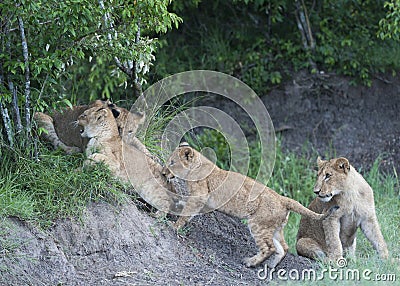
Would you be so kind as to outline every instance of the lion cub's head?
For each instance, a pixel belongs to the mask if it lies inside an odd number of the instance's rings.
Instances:
[[[116,121],[120,135],[135,136],[139,126],[144,123],[146,117],[144,112],[140,112],[130,111],[124,108],[118,106],[108,100],[95,100],[88,106],[88,110],[90,110],[97,107],[98,109],[105,108],[110,109]]]
[[[117,123],[115,119],[115,111],[106,107],[94,106],[96,107],[89,108],[78,117],[78,125],[82,126],[81,136],[89,138],[100,137],[109,137],[119,135]]]
[[[314,187],[314,192],[322,202],[328,202],[335,196],[346,190],[346,181],[348,174],[350,171],[350,165],[347,159],[342,157],[329,160],[329,161],[322,160],[318,156],[318,176],[317,181]]]
[[[167,161],[165,166],[162,171],[165,176],[169,179],[176,177],[180,178],[187,181],[199,181],[204,179],[208,177],[216,167],[216,165],[198,151],[190,147],[188,143],[185,142],[180,144],[178,148],[176,148]]]

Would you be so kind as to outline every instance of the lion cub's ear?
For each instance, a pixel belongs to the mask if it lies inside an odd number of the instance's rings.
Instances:
[[[334,163],[335,169],[340,172],[341,171],[345,173],[346,175],[350,170],[350,165],[349,160],[343,157],[339,157],[341,158],[337,158]]]
[[[114,117],[114,118],[118,118],[119,114],[120,116],[120,111],[118,109],[114,108],[111,109],[111,110]]]
[[[105,117],[107,117],[107,110],[105,108],[101,108],[97,110],[96,111],[97,121]]]
[[[323,165],[326,161],[321,159],[321,158],[322,157],[318,156],[317,161],[318,168],[321,169]]]
[[[131,115],[135,123],[135,124],[139,125],[144,123],[146,117],[144,112],[131,112]]]
[[[190,147],[184,146],[186,147],[181,148],[179,152],[180,157],[181,161],[185,162],[186,161],[190,162],[192,161],[194,156],[194,152],[192,148]]]

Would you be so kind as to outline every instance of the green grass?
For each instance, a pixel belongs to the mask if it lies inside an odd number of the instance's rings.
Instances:
[[[39,225],[44,226],[52,224],[56,219],[68,217],[79,217],[88,203],[92,201],[104,200],[117,202],[122,201],[125,196],[124,192],[127,188],[111,177],[107,168],[101,164],[91,169],[81,169],[85,157],[81,154],[68,156],[56,151],[52,152],[42,147],[38,162],[19,150],[3,154],[0,172],[0,217],[14,216],[24,220],[35,222]]]
[[[198,101],[202,99],[203,95],[192,94],[189,96],[177,96],[162,104],[162,108],[156,110],[152,110],[150,114],[146,114],[146,122],[138,130],[136,137],[146,146],[149,151],[157,156],[157,157],[165,160],[170,154],[160,148],[164,136],[169,136],[165,132],[169,123],[175,118],[181,116],[188,109]],[[175,130],[183,133],[188,130]],[[155,107],[152,106],[150,109]]]

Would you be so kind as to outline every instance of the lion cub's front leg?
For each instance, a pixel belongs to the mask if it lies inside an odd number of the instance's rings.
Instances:
[[[107,165],[111,172],[115,175],[117,175],[119,171],[119,163],[105,155],[100,153],[94,153],[90,155],[89,155],[85,161],[84,160],[83,167],[85,168],[89,166],[93,166],[95,164],[102,162]]]
[[[329,217],[322,222],[325,234],[326,243],[327,251],[327,258],[332,261],[338,261],[336,260],[343,257],[343,249],[342,244],[340,238],[340,219],[333,215]]]
[[[200,213],[202,209],[206,206],[208,198],[208,190],[206,181],[199,181],[197,182],[191,182],[189,188],[190,192],[189,196],[181,213],[181,215],[175,223],[174,226],[176,230],[178,230],[185,226],[185,225],[191,218]]]
[[[376,216],[375,217],[371,216],[372,217],[366,218],[361,222],[361,229],[366,237],[370,241],[374,248],[382,259],[387,259],[389,255],[386,243],[380,230],[380,229]]]
[[[178,230],[185,226],[186,223],[192,218],[196,215],[200,213],[203,208],[206,205],[207,199],[206,195],[201,197],[191,197],[187,200],[186,204],[181,213],[181,215],[176,222],[175,221],[174,227]]]

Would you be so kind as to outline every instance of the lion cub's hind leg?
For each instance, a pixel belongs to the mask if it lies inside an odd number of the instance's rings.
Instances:
[[[279,242],[280,242],[285,252],[286,254],[287,252],[289,248],[289,247],[286,242],[284,236],[284,232],[283,227],[280,231],[280,238]]]
[[[256,244],[259,249],[258,253],[256,255],[244,259],[244,264],[248,267],[253,267],[258,265],[268,258],[273,254],[276,254],[269,266],[275,263],[272,268],[281,261],[281,260],[285,255],[285,247],[287,247],[286,243],[285,244],[286,246],[283,246],[281,242],[280,232],[283,226],[276,227],[274,224],[270,227],[266,227],[272,222],[268,221],[260,221],[260,219],[254,219],[256,220],[249,219],[249,227],[252,234],[255,240]]]
[[[356,238],[355,236],[350,245],[346,246],[343,247],[343,251],[344,255],[351,259],[355,260],[356,242]]]
[[[119,176],[119,163],[111,158],[103,154],[99,153],[94,153],[90,155],[89,155],[85,161],[84,160],[83,167],[86,168],[92,166],[93,166],[98,163],[102,162],[107,165],[113,175]]]
[[[274,233],[273,240],[274,245],[276,250],[274,255],[270,261],[268,263],[268,267],[272,269],[276,267],[286,255],[288,248],[283,236],[283,229],[284,225],[281,226],[281,227],[277,229]]]
[[[299,255],[313,259],[325,260],[326,259],[326,255],[321,246],[314,240],[310,238],[302,238],[297,241],[296,248]]]
[[[57,134],[54,126],[53,119],[48,115],[44,113],[40,112],[36,112],[34,115],[34,119],[37,124],[38,127],[41,128],[45,129],[48,133],[42,132],[41,137],[52,144],[54,149],[60,148],[68,154],[72,154],[81,152],[81,149],[77,147],[73,146],[68,146],[61,141]]]

